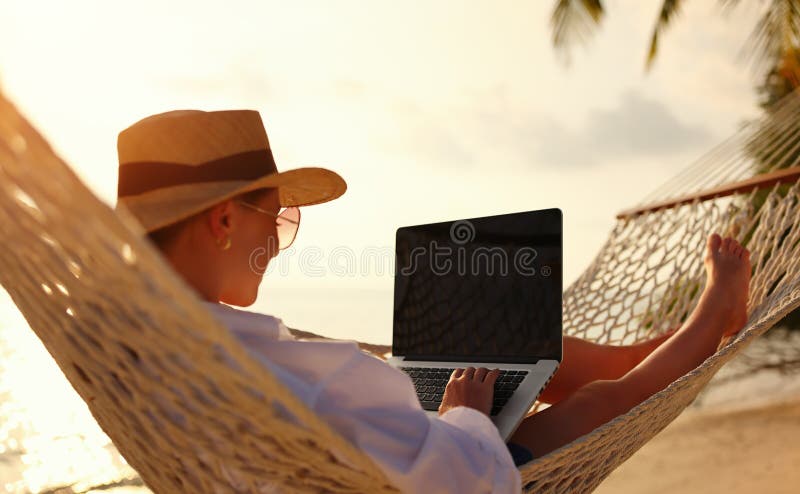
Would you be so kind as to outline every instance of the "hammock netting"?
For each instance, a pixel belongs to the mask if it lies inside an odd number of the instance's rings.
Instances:
[[[155,493],[192,492],[397,492],[375,464],[310,411],[220,325],[146,239],[134,219],[97,199],[12,105],[0,95],[0,281],[114,445]],[[753,268],[747,324],[737,337],[702,364],[628,412],[567,445],[520,467],[524,489],[537,492],[588,492],[685,409],[721,366],[800,303],[800,190],[795,165],[800,155],[800,97],[792,95],[780,104],[780,110],[749,125],[652,194],[635,210],[620,214],[609,238],[585,272],[564,292],[564,332],[602,343],[630,343],[650,338],[682,323],[697,301],[705,283],[702,259],[705,239],[711,231],[733,235],[750,250]]]

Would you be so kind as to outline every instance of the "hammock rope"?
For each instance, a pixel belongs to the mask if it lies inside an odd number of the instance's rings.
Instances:
[[[0,95],[0,282],[118,450],[154,492],[273,492],[280,489],[301,492],[397,492],[375,464],[314,415],[221,327],[145,238],[135,220],[99,201],[10,103]],[[681,324],[696,303],[705,283],[701,252],[709,231],[732,234],[752,252],[753,273],[746,326],[734,340],[692,371],[626,413],[573,442],[520,468],[524,489],[537,492],[590,492],[611,472],[683,411],[721,366],[800,303],[800,182],[792,169],[798,162],[800,96],[790,95],[775,113],[746,127],[651,194],[636,209],[621,213],[608,239],[587,269],[564,293],[564,332],[602,343],[631,343],[649,338]],[[701,191],[752,178],[756,185],[700,200]],[[770,173],[789,170],[781,179],[769,182]],[[678,198],[687,199],[668,207],[662,205]]]

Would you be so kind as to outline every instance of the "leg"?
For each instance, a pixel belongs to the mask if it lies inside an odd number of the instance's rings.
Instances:
[[[627,373],[674,333],[674,329],[666,333],[646,341],[632,345],[623,346],[598,344],[572,336],[565,336],[563,340],[563,358],[558,370],[547,387],[543,391],[539,398],[543,403],[554,404],[575,392],[576,390],[592,381],[617,379]]]
[[[541,412],[525,418],[510,440],[529,448],[535,456],[540,456],[566,444],[625,412],[700,364],[717,350],[721,338],[736,332],[747,322],[746,306],[750,275],[749,252],[731,239],[712,234],[708,240],[706,256],[707,284],[698,304],[683,326],[669,339],[630,371],[619,379],[595,381],[581,388],[573,394]]]

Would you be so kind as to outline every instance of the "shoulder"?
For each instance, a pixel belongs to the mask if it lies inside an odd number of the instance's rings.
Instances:
[[[219,303],[204,301],[204,305],[211,311],[214,316],[230,330],[235,333],[243,333],[256,332],[261,334],[266,333],[278,339],[295,339],[280,319],[274,316],[257,312],[242,309]]]

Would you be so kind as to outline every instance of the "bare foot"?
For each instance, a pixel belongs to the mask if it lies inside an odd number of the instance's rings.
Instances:
[[[737,333],[745,325],[747,318],[747,307],[751,269],[749,260],[750,252],[731,237],[721,238],[718,234],[714,233],[708,236],[707,247],[704,262],[707,274],[707,283],[702,297],[705,303],[715,306],[718,311],[718,315],[725,320],[721,337],[727,339]]]

